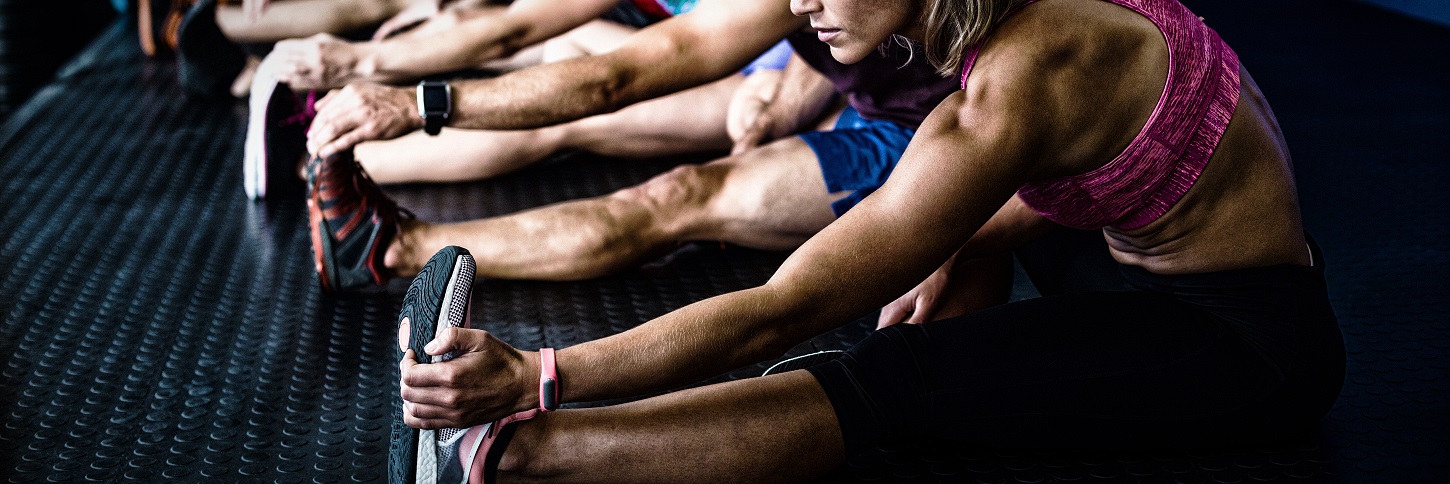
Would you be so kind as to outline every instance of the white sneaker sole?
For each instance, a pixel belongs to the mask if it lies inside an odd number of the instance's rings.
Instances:
[[[271,98],[278,84],[272,76],[260,68],[253,78],[249,98],[249,117],[244,145],[244,190],[249,199],[258,200],[265,198],[267,190],[267,158],[266,149],[267,109]]]
[[[471,287],[476,269],[475,262],[470,254],[460,254],[456,259],[441,301],[438,320],[435,327],[435,336],[449,327],[471,327],[470,302]],[[439,432],[445,433],[446,442],[441,443],[443,447],[455,444],[466,433],[461,429],[444,429],[442,430],[421,430],[418,437],[415,482],[419,484],[436,484],[439,473],[438,452],[440,448]],[[447,361],[457,356],[451,352],[435,358],[434,363]]]

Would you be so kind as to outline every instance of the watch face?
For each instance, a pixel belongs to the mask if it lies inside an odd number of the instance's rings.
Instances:
[[[448,86],[444,85],[425,85],[423,88],[424,92],[423,99],[423,108],[426,113],[435,113],[442,114],[448,112],[450,102],[449,97]]]

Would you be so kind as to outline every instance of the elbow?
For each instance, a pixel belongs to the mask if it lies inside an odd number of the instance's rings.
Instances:
[[[652,39],[647,45],[628,44],[606,54],[589,57],[595,71],[594,75],[587,77],[595,80],[592,87],[599,103],[609,112],[617,111],[638,102],[674,93],[687,88],[697,86],[714,79],[702,73],[699,62],[691,61],[691,47],[677,39],[665,37]]]
[[[595,77],[596,81],[590,92],[594,93],[596,105],[600,107],[603,112],[615,112],[638,101],[638,92],[637,85],[639,78],[635,67],[621,62],[605,60],[608,56],[601,56],[598,58],[605,61],[601,74]]]
[[[470,60],[473,67],[482,67],[493,61],[510,58],[530,45],[525,41],[529,38],[530,28],[526,25],[510,25],[487,41],[469,50],[473,53]]]
[[[530,24],[515,24],[508,27],[498,39],[496,43],[498,47],[499,53],[498,58],[505,58],[510,57],[529,47],[535,43],[535,38],[541,34],[536,31],[536,27]]]
[[[740,341],[745,342],[737,347],[736,362],[740,366],[778,359],[796,346],[833,326],[832,322],[821,317],[822,313],[814,310],[816,306],[806,302],[804,298],[774,290],[768,285],[759,289],[769,293],[756,309],[761,312],[759,320],[764,324],[742,329],[750,333]]]
[[[804,341],[798,341],[781,331],[766,330],[758,332],[752,339],[750,344],[742,345],[742,352],[738,356],[736,366],[742,366],[781,359],[790,349]]]

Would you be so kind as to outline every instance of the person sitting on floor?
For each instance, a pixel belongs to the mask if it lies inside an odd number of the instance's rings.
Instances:
[[[568,0],[560,1],[520,0],[501,5],[485,0],[453,1],[442,7],[422,8],[399,15],[379,28],[370,40],[352,41],[325,32],[290,37],[278,44],[271,55],[272,74],[295,90],[340,88],[353,81],[405,83],[440,74],[477,69],[508,70],[549,61],[607,52],[617,45],[618,31],[630,32],[686,10],[643,10],[631,0]]]
[[[424,127],[415,89],[355,82],[319,101],[307,144],[318,157],[309,168],[316,266],[327,288],[349,288],[415,274],[435,251],[450,244],[471,247],[481,276],[520,279],[569,280],[604,276],[633,268],[674,248],[680,241],[719,240],[753,248],[791,250],[841,215],[883,182],[913,133],[932,108],[955,89],[955,82],[938,75],[921,52],[906,44],[888,46],[853,65],[837,63],[800,18],[790,14],[786,3],[703,0],[692,11],[644,28],[613,52],[519,70],[496,78],[452,82],[449,128],[527,130],[565,122],[619,110],[610,116],[626,116],[652,99],[729,76],[787,36],[801,61],[789,66],[761,102],[743,103],[730,117],[740,119],[733,155],[700,165],[683,165],[641,184],[599,197],[556,204],[499,217],[439,224],[397,219],[398,210],[366,176],[380,160],[361,171],[354,162],[351,149],[364,141],[397,137]],[[652,110],[669,115],[648,125],[677,130],[680,118],[719,119],[692,106]],[[630,127],[598,122],[598,134],[634,133]],[[1004,280],[1001,260],[995,256],[989,280]],[[713,131],[723,146],[730,146],[730,137],[717,124]],[[848,107],[831,107],[836,92],[846,99]],[[341,231],[355,220],[362,222],[362,229]],[[998,294],[1003,284],[980,284]],[[811,126],[820,130],[785,136]]]
[[[937,438],[982,446],[1089,448],[1239,445],[1298,436],[1311,430],[1332,406],[1343,382],[1346,353],[1324,281],[1324,259],[1303,228],[1288,147],[1267,101],[1236,55],[1201,19],[1175,0],[791,0],[790,4],[843,64],[861,62],[896,34],[924,43],[926,56],[960,85],[923,123],[883,187],[801,246],[765,285],[700,301],[616,335],[559,350],[519,351],[480,329],[444,328],[431,342],[402,338],[401,420],[416,429],[465,428],[463,463],[477,477],[650,481],[799,480],[822,474],[863,450],[885,443]],[[810,337],[860,317],[905,292],[934,293],[943,287],[922,282],[935,274],[960,275],[956,261],[1002,251],[1055,224],[1099,230],[1133,290],[1032,298],[926,324],[897,324],[878,330],[838,358],[801,370],[685,390],[618,406],[541,413],[561,402],[596,401],[671,389],[777,355]],[[744,8],[782,8],[787,0],[749,0]],[[431,357],[457,352],[452,361],[417,364],[418,350]],[[404,315],[418,306],[410,296]]]
[[[282,102],[297,106],[267,120],[272,84],[281,83],[294,92],[340,88],[351,82],[416,83],[420,79],[446,77],[457,71],[481,68],[512,69],[612,51],[640,27],[689,11],[695,2],[640,0],[520,0],[505,8],[491,7],[464,14],[457,3],[419,27],[385,40],[350,42],[328,35],[282,41],[265,60],[253,89],[264,97],[252,100],[255,129],[285,129],[274,125],[303,119],[302,131],[310,118],[308,101],[283,98]],[[733,145],[725,113],[731,104],[755,107],[774,96],[779,76],[792,52],[783,41],[734,75],[614,113],[530,130],[489,130],[442,128],[436,137],[419,130],[397,139],[365,142],[356,147],[356,157],[374,181],[384,184],[416,182],[453,182],[488,178],[529,166],[563,150],[580,150],[612,157],[654,157],[727,150]],[[264,132],[249,133],[247,164],[257,180],[248,179],[250,196],[264,198],[267,172],[273,169],[291,175],[306,155],[300,147],[280,150],[274,164],[268,160]],[[743,125],[746,110],[738,109],[735,124]],[[735,126],[737,139],[744,136],[744,126]]]
[[[141,48],[150,57],[172,48],[177,52],[179,82],[188,94],[207,96],[229,93],[237,97],[245,96],[258,60],[246,51],[268,50],[273,42],[318,34],[352,35],[383,24],[386,32],[408,23],[429,10],[437,11],[439,0],[290,0],[274,3],[267,0],[244,0],[237,6],[222,0],[139,0],[137,8]],[[245,51],[241,45],[250,45]]]
[[[171,30],[187,22],[192,37],[206,36],[192,52],[227,58],[226,63],[206,60],[217,71],[226,66],[237,79],[226,79],[234,96],[245,97],[260,63],[268,65],[274,76],[282,76],[295,89],[332,89],[353,80],[388,82],[416,80],[429,75],[486,67],[503,68],[540,62],[546,48],[531,48],[547,40],[558,40],[549,49],[555,57],[596,53],[595,36],[623,27],[638,28],[670,15],[657,7],[647,13],[628,0],[575,0],[567,2],[476,0],[290,0],[278,2],[246,0],[239,4],[202,0],[172,4],[171,19],[153,22],[144,14],[144,23],[163,23]],[[251,45],[243,72],[241,58],[231,52],[236,46],[223,44]],[[160,36],[169,41],[178,33],[165,30]],[[143,44],[156,44],[151,36],[142,35]],[[264,53],[271,63],[258,57]]]

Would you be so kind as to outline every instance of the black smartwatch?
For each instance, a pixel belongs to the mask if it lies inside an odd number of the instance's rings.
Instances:
[[[437,136],[451,115],[452,100],[451,86],[445,81],[424,80],[417,85],[417,98],[418,110],[425,123],[424,130],[427,134]]]

